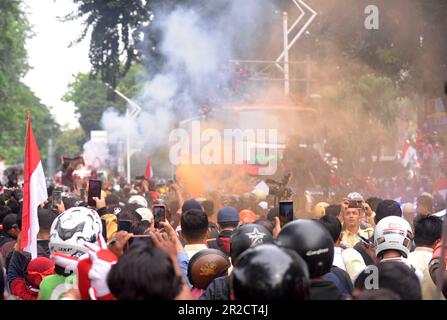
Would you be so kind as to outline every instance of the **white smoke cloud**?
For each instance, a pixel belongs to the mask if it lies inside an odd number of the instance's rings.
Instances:
[[[229,55],[228,48],[228,42],[223,42],[222,34],[218,31],[207,28],[201,23],[200,18],[195,12],[187,9],[179,8],[162,21],[161,29],[166,30],[164,37],[164,41],[161,47],[163,54],[168,57],[168,67],[173,71],[182,71],[177,69],[185,68],[185,73],[197,84],[201,85],[206,78],[216,74],[218,70],[219,65],[223,63],[224,58]]]
[[[97,169],[112,164],[109,162],[113,160],[110,155],[108,145],[104,143],[96,143],[90,140],[84,144],[83,149],[83,154],[84,160],[87,166]]]
[[[223,96],[224,86],[230,79],[230,74],[223,71],[228,64],[229,59],[234,58],[234,49],[246,49],[259,41],[259,34],[265,31],[262,26],[263,20],[262,15],[273,14],[271,0],[246,0],[242,1],[215,1],[224,9],[213,19],[206,20],[195,8],[187,8],[179,6],[171,12],[156,12],[156,27],[161,31],[162,41],[157,48],[161,53],[165,61],[158,74],[153,74],[141,91],[132,99],[144,109],[130,124],[126,125],[125,114],[121,114],[112,108],[108,109],[103,115],[101,121],[102,126],[108,133],[109,144],[117,144],[125,142],[126,134],[130,134],[131,148],[136,149],[142,149],[147,156],[151,155],[157,148],[168,145],[168,136],[170,131],[175,128],[177,123],[185,118],[196,115],[200,105],[200,98],[210,95]],[[242,33],[244,40],[240,41]]]

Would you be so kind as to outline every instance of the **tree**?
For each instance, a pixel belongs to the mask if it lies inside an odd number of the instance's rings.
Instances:
[[[341,55],[348,59],[350,63],[360,63],[367,66],[376,73],[387,77],[395,82],[399,82],[399,89],[410,95],[416,93],[432,96],[438,96],[442,91],[443,83],[447,77],[447,41],[444,30],[447,23],[447,2],[442,0],[376,0],[372,3],[366,1],[350,0],[344,0],[342,6],[338,0],[312,0],[312,6],[320,13],[309,28],[312,35],[312,45],[309,51],[320,55],[329,54],[336,57]],[[368,30],[363,27],[365,18],[364,9],[369,4],[377,5],[380,12],[380,23],[379,30]],[[296,49],[303,51],[302,46]],[[328,51],[328,47],[335,50]]]
[[[26,112],[30,111],[34,131],[40,150],[42,160],[46,160],[46,151],[48,138],[57,133],[59,129],[51,115],[47,106],[43,105],[30,89],[29,87],[22,83],[21,79],[28,69],[25,43],[29,30],[28,23],[20,7],[21,1],[9,0],[0,2],[0,118],[0,153],[5,159],[7,163],[23,163],[24,155],[26,128]]]
[[[6,161],[12,163],[23,162],[26,131],[26,112],[30,112],[34,132],[40,151],[41,157],[44,161],[46,157],[47,143],[49,138],[58,133],[59,128],[49,111],[48,107],[42,104],[39,99],[34,94],[27,86],[19,82],[14,90],[13,95],[8,97],[8,103],[0,105],[0,120],[2,127],[0,134],[0,154],[4,156]]]
[[[15,84],[19,82],[21,77],[25,74],[28,69],[26,61],[26,55],[25,42],[29,28],[28,23],[23,13],[20,8],[20,0],[0,1],[0,90],[0,102],[5,102],[9,97],[13,96],[12,91],[14,90]]]
[[[68,130],[63,130],[55,139],[55,158],[58,159],[62,156],[74,157],[80,155],[82,152],[82,146],[86,141],[86,137],[84,132],[82,128],[77,128],[75,129]]]
[[[447,79],[447,40],[445,36],[445,27],[447,24],[447,2],[440,0],[426,0],[422,1],[412,0],[411,2],[418,8],[414,21],[418,21],[418,48],[414,51],[413,62],[413,66],[411,70],[412,77],[409,86],[412,89],[416,88],[417,91],[431,97],[435,97],[443,95],[443,89],[444,83]]]
[[[92,30],[89,56],[93,69],[91,75],[95,76],[99,74],[102,81],[108,83],[115,89],[119,81],[129,70],[132,63],[140,61],[143,37],[143,33],[149,22],[151,12],[149,6],[149,1],[141,0],[102,0],[98,1],[86,0],[73,0],[78,6],[77,11],[65,17],[68,20],[73,19],[84,18],[85,28],[77,42],[81,41],[90,29]],[[124,61],[120,61],[121,57]]]
[[[326,95],[326,106],[322,112],[325,116],[325,120],[328,124],[328,142],[326,148],[332,154],[342,157],[349,166],[351,173],[359,173],[359,160],[364,156],[366,163],[371,164],[372,156],[380,157],[384,148],[396,150],[397,129],[396,124],[398,116],[402,109],[411,104],[408,100],[401,97],[398,89],[390,78],[370,73],[362,76],[358,79],[340,83],[332,94]]]
[[[99,79],[92,79],[89,74],[79,73],[74,80],[69,86],[69,90],[65,95],[63,99],[74,103],[75,107],[75,111],[79,116],[79,122],[87,136],[91,130],[101,130],[101,126],[100,122],[103,112],[111,106],[121,112],[125,112],[126,108],[126,102],[120,98],[113,102],[109,100],[108,89]],[[141,65],[133,65],[125,77],[119,80],[117,84],[117,89],[125,95],[132,98],[139,90],[142,83],[137,81],[139,73],[143,72]]]
[[[153,22],[164,13],[171,12],[178,4],[185,7],[192,6],[204,14],[218,13],[220,8],[228,4],[226,0],[209,3],[205,0],[121,0],[73,0],[77,5],[77,10],[66,16],[65,20],[84,19],[85,28],[75,43],[81,41],[91,30],[91,38],[89,56],[92,67],[91,77],[99,76],[102,81],[109,84],[114,88],[118,85],[119,79],[124,77],[134,63],[148,62],[145,58],[155,59],[161,63],[162,57],[157,49],[162,36],[160,30],[155,27]],[[113,94],[108,99],[116,98]]]

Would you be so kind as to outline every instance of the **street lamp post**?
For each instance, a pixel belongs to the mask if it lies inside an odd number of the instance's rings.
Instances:
[[[286,96],[289,96],[290,92],[289,70],[289,52],[288,45],[289,47],[288,36],[288,16],[287,12],[283,12],[283,32],[284,38],[283,36],[284,42],[284,92]]]
[[[112,88],[109,84],[105,84],[110,88],[118,95],[125,100],[128,104],[126,111],[126,147],[127,169],[127,183],[131,184],[131,179],[130,175],[131,171],[131,166],[130,159],[131,155],[130,144],[130,120],[136,118],[140,113],[142,109],[140,106],[120,92],[116,89]]]

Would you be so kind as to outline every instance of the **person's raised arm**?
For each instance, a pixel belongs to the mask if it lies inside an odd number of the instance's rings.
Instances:
[[[180,292],[175,299],[178,300],[192,300],[193,298],[188,284],[183,271],[181,269],[178,257],[183,254],[184,254],[184,250],[178,238],[175,234],[175,230],[166,222],[162,223],[162,224],[166,233],[162,233],[157,230],[151,233],[151,237],[156,245],[161,249],[167,253],[170,257],[172,261],[176,274],[181,277],[182,281],[182,286]]]
[[[174,191],[178,202],[179,204],[179,208],[177,212],[179,214],[181,214],[181,209],[184,203],[184,199],[180,191],[180,187],[175,183],[174,182],[171,186],[171,187]]]

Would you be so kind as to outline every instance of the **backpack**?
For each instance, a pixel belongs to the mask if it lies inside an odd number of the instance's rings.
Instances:
[[[217,238],[207,240],[207,246],[208,248],[217,249],[221,251],[227,255],[229,258],[230,256],[230,241],[231,231],[228,235],[227,233],[229,233],[224,231],[220,234],[219,234]]]

